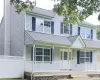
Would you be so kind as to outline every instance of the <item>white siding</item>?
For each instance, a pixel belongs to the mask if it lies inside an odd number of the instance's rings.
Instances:
[[[48,34],[51,34],[51,28],[50,27],[45,27],[40,25],[41,23],[44,24],[44,20],[48,20],[48,21],[54,21],[54,35],[60,35],[60,36],[71,36],[69,34],[60,34],[60,27],[61,27],[61,22],[63,21],[63,17],[57,15],[55,15],[55,17],[54,18],[50,18],[50,19],[42,18],[43,17],[33,16],[33,17],[36,17],[36,30],[38,32],[48,33]],[[26,15],[26,27],[25,27],[25,30],[32,31],[32,15]],[[78,24],[73,24],[72,30],[73,32],[72,32],[72,35],[78,35]],[[96,29],[93,29],[93,40],[96,40]],[[82,26],[79,26],[79,27],[82,27]],[[84,27],[84,26],[83,26]]]

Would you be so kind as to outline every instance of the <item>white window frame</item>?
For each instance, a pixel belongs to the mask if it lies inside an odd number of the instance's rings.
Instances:
[[[86,39],[91,40],[91,28],[81,27],[80,28],[80,36],[84,39]],[[87,33],[87,29],[89,29],[90,31],[90,33]],[[90,38],[87,38],[87,35],[90,35]],[[84,33],[82,30],[82,28],[84,28]],[[83,38],[82,33],[84,36]]]
[[[35,50],[35,61],[38,62],[51,62],[51,48],[40,47],[36,47]],[[42,51],[43,54],[41,55],[42,57],[42,61],[36,61],[36,56],[41,56],[39,55],[36,55],[36,48],[41,48],[43,52]],[[44,55],[44,49],[49,49],[50,51],[50,53],[49,58],[50,56],[50,61],[44,61],[44,56],[46,55]]]
[[[91,58],[90,53],[88,50],[86,53],[84,51],[80,51],[79,55],[81,53],[85,55],[83,56],[79,56],[79,63],[81,64],[86,63],[90,63],[90,58]],[[84,59],[83,63],[82,61],[81,63],[80,59]],[[87,57],[86,54],[89,53],[89,56]],[[89,61],[86,61],[86,60],[88,57]]]
[[[67,35],[65,34],[70,34],[70,24],[65,26],[69,27],[68,28],[69,32],[67,33],[64,32],[65,28],[64,29],[65,25],[63,23],[63,33],[61,34]],[[60,29],[61,29],[61,28],[60,27]]]
[[[50,26],[46,26],[47,27],[51,27],[51,21],[47,20],[44,20],[44,24],[43,25],[45,26],[45,21],[48,22],[50,22]]]

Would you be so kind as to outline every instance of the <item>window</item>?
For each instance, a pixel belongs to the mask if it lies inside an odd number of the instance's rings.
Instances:
[[[63,24],[61,21],[61,29],[60,30],[61,34],[70,34],[70,28],[68,24],[67,26],[63,25]]]
[[[68,60],[67,59],[68,55],[67,57],[67,52],[64,52],[64,60]]]
[[[51,61],[51,49],[47,48],[36,48],[35,59],[35,61]]]
[[[91,29],[89,28],[81,27],[80,34],[83,39],[91,39]]]
[[[50,27],[51,25],[50,26],[50,21],[44,21],[44,26]]]
[[[91,61],[91,53],[89,52],[85,52],[87,53],[80,51],[79,61],[80,63],[91,62],[90,59]]]

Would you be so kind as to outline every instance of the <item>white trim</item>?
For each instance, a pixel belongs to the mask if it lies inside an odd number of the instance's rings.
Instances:
[[[35,47],[35,50],[37,48],[41,48],[43,51],[42,50],[43,54],[41,55],[36,55],[35,53],[35,58],[36,60],[36,56],[42,56],[42,61],[36,61],[35,59],[35,62],[51,62],[51,48],[41,47]],[[50,56],[50,61],[44,61],[44,49],[49,49],[50,51],[50,55],[49,58]]]

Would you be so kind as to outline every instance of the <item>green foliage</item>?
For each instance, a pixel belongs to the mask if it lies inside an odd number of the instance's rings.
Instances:
[[[94,13],[99,12],[100,12],[100,0],[53,0],[51,1],[55,1],[58,3],[54,5],[53,11],[59,15],[60,16],[64,16],[64,20],[63,18],[65,24],[74,23],[81,21],[82,21]],[[20,13],[22,11],[28,9],[33,9],[36,4],[36,1],[32,0],[34,1],[32,2],[29,0],[24,1],[26,2],[19,0],[11,0],[11,5],[14,5],[16,9],[16,12]],[[100,20],[100,16],[99,14],[98,20]]]
[[[97,39],[99,39],[100,41],[100,28],[98,28],[97,31]]]
[[[26,0],[25,2],[20,0],[10,0],[11,5],[14,5],[16,9],[16,12],[19,13],[23,11],[28,9],[32,10],[36,4],[36,1],[30,2],[32,1]]]
[[[82,21],[94,13],[99,12],[100,12],[100,0],[59,0],[59,3],[55,4],[54,7],[53,11],[57,13],[58,15],[63,16],[64,16],[64,19],[65,23],[75,23],[79,21]],[[100,18],[98,18],[99,19],[100,21]]]

